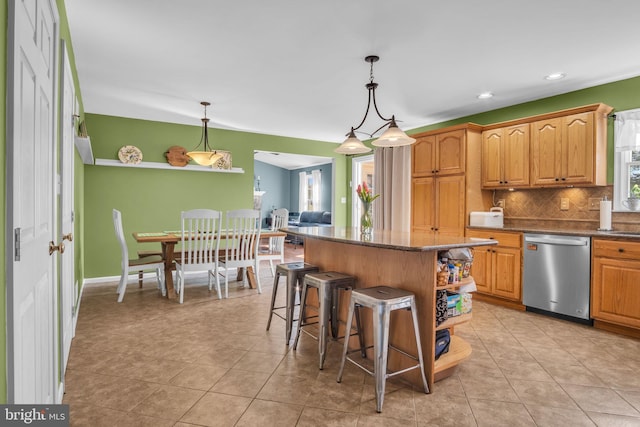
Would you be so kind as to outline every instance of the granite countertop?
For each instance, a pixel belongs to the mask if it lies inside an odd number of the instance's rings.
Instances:
[[[456,248],[494,245],[498,243],[494,240],[470,238],[466,237],[437,236],[431,233],[420,233],[398,232],[382,230],[374,230],[370,237],[363,238],[358,228],[352,227],[287,227],[280,230],[290,234],[302,237],[333,241],[343,243],[407,251],[438,251]]]
[[[467,229],[474,230],[489,230],[511,232],[519,232],[530,233],[563,235],[584,236],[592,237],[615,238],[621,238],[635,240],[640,240],[640,230],[636,231],[625,231],[619,230],[604,231],[585,229],[572,229],[550,228],[531,226],[521,226],[506,226],[502,228],[467,226]]]

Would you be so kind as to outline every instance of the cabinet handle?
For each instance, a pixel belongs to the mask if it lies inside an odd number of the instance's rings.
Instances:
[[[623,253],[624,251],[624,249],[623,248],[619,248],[618,251],[618,252]]]
[[[560,179],[563,181],[566,181],[566,178],[564,177]]]
[[[505,184],[508,184],[508,181],[504,181]]]
[[[555,178],[556,183],[558,180],[559,182],[559,178]]]

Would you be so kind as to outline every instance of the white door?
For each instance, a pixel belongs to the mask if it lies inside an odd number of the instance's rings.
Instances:
[[[54,403],[57,380],[57,328],[56,255],[49,256],[49,242],[55,240],[55,147],[56,77],[58,26],[58,16],[55,1],[9,0],[8,5],[8,17],[7,152],[7,222],[9,230],[7,252],[12,255],[12,261],[7,263],[7,312],[8,399],[9,403]]]
[[[352,191],[352,226],[358,227],[362,213],[362,205],[359,200],[356,191],[357,187],[363,183],[361,182],[367,182],[370,188],[373,188],[374,164],[374,154],[354,157],[352,160],[352,179],[351,183]]]
[[[62,372],[65,373],[72,339],[74,335],[75,291],[74,268],[74,245],[73,241],[74,223],[74,160],[75,150],[74,146],[75,104],[75,88],[69,60],[65,44],[61,41],[60,51],[62,60],[61,75],[60,131],[61,139],[59,172],[60,171],[61,190],[59,202],[60,210],[59,220],[60,240],[64,241],[65,251],[60,257],[60,311],[60,319],[62,342]]]

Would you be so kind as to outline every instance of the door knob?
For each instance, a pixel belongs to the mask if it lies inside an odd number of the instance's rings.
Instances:
[[[69,232],[71,233],[65,234],[62,237],[63,242],[65,240],[71,241],[69,242],[73,241],[73,233]]]
[[[59,245],[55,245],[53,241],[50,241],[49,244],[49,255],[52,255],[55,251],[59,251],[61,254],[64,253],[65,248],[63,243],[62,241]]]

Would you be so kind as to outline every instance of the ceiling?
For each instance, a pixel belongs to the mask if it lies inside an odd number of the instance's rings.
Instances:
[[[206,0],[65,0],[85,112],[199,126],[203,113],[200,101],[208,101],[212,127],[341,143],[349,129],[360,122],[365,110],[370,69],[363,57],[373,54],[381,57],[373,69],[380,112],[386,116],[395,115],[401,128],[407,130],[446,120],[640,75],[639,0],[487,0],[483,1],[383,0],[250,0],[238,1]],[[374,115],[369,117],[362,129],[371,133],[383,123]],[[549,82],[543,77],[554,72],[567,73],[564,79]],[[495,97],[481,101],[476,95],[490,90]]]

